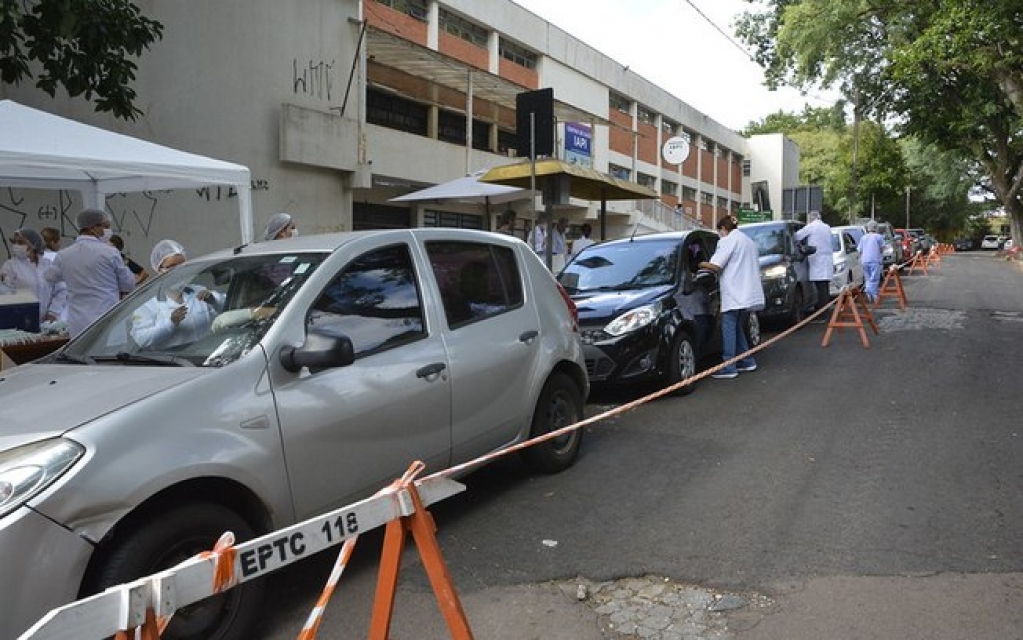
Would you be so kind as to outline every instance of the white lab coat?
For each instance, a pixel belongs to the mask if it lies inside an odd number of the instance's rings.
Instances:
[[[12,291],[28,291],[35,295],[39,303],[40,322],[64,319],[66,304],[66,286],[61,282],[55,284],[48,282],[45,278],[45,273],[52,264],[43,256],[37,265],[27,258],[12,258],[6,261],[0,268],[0,281],[3,285],[0,289],[6,288]]]
[[[830,226],[818,219],[811,222],[796,232],[794,237],[798,243],[807,238],[807,245],[817,248],[815,252],[808,257],[809,281],[830,281],[834,273],[834,263],[832,245],[832,235]]]
[[[81,333],[91,323],[117,304],[121,294],[131,292],[135,285],[135,279],[117,249],[104,241],[92,236],[80,235],[73,245],[59,251],[52,265],[45,273],[46,280],[52,283],[65,282],[67,287],[67,318],[69,334],[74,337]]]

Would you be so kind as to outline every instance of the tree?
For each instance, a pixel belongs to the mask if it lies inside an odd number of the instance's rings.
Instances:
[[[986,186],[1011,216],[1014,236],[1018,237],[1023,217],[1023,49],[1023,15],[1016,0],[871,0],[763,0],[766,10],[747,13],[737,26],[738,34],[756,49],[756,57],[765,67],[769,84],[807,88],[815,86],[839,87],[861,113],[892,123],[902,132],[941,149],[967,156],[983,170]]]
[[[163,24],[143,16],[135,5],[127,0],[0,0],[0,82],[16,85],[29,78],[35,78],[35,85],[53,97],[60,86],[72,97],[82,95],[89,100],[95,98],[96,111],[108,111],[121,118],[134,120],[142,112],[134,105],[137,95],[132,85],[137,67],[131,58],[140,56],[155,40],[162,37]]]

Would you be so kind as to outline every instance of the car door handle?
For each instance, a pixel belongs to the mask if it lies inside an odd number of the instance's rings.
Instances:
[[[530,330],[523,333],[519,335],[519,341],[526,343],[532,342],[540,333],[536,330]]]
[[[419,368],[416,372],[416,376],[419,378],[429,378],[441,373],[446,367],[446,363],[433,363]]]

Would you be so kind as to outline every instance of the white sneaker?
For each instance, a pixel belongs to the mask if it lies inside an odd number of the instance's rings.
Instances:
[[[751,365],[739,365],[736,367],[738,372],[751,372],[757,370],[757,366],[755,363]]]

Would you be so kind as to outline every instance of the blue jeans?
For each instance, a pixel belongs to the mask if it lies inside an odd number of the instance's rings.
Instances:
[[[879,289],[882,267],[881,263],[871,262],[864,262],[863,266],[865,282],[865,292],[869,300],[874,301],[879,293]]]
[[[722,311],[722,361],[727,361],[739,354],[750,350],[743,328],[743,321],[745,311],[741,310]],[[736,365],[747,367],[755,366],[755,362],[752,356],[747,357],[722,369],[721,373],[729,373],[737,371]]]

